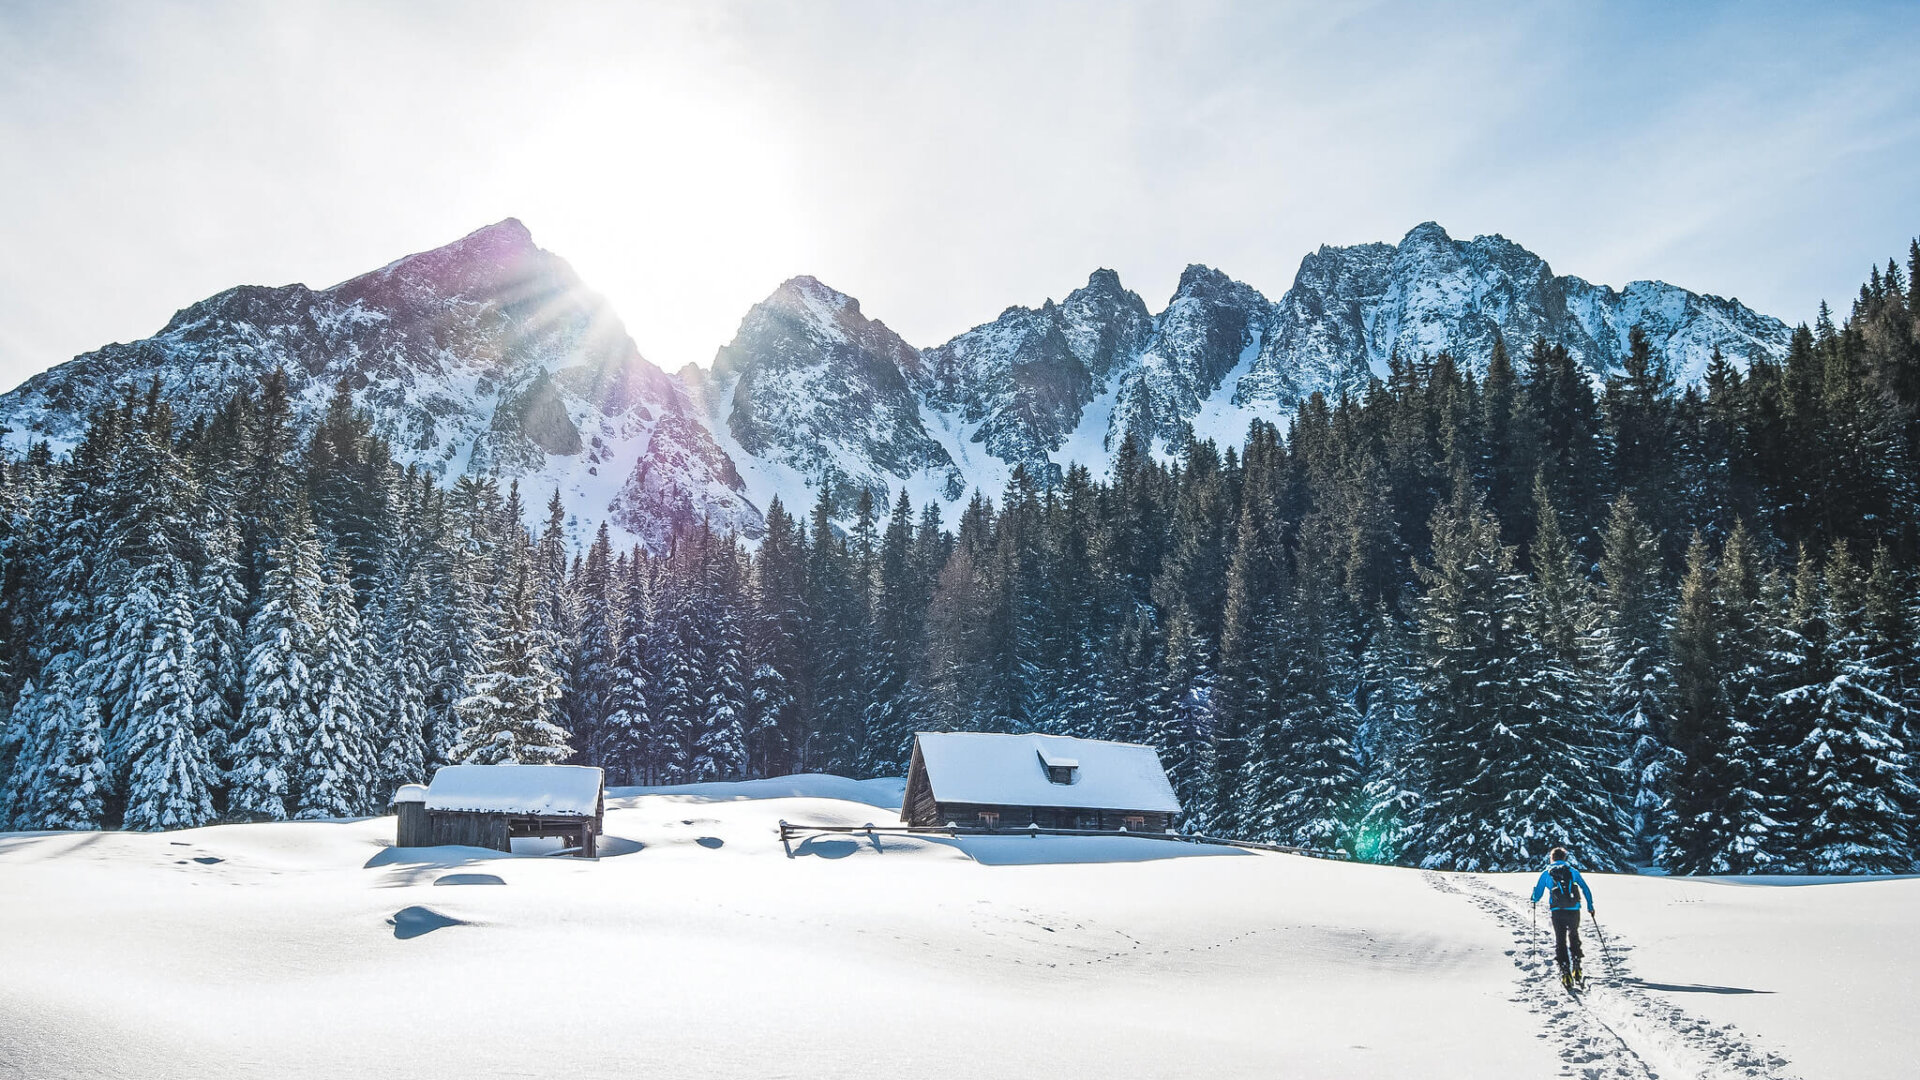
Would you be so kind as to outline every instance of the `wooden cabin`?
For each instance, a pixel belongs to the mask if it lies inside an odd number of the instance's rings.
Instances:
[[[405,785],[395,795],[398,847],[461,845],[510,851],[512,839],[520,837],[555,837],[563,839],[580,857],[595,858],[604,820],[603,770],[595,767],[515,764],[446,766],[437,770],[430,785]]]
[[[916,734],[901,815],[910,826],[1018,829],[1031,827],[1118,831],[1167,831],[1174,827],[1182,810],[1155,749],[1151,746],[1047,735],[924,732]]]

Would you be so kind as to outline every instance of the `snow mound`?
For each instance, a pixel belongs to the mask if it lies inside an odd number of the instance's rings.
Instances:
[[[1492,1076],[1905,1078],[1913,1072],[1904,1033],[1919,1002],[1920,939],[1909,931],[1920,880],[1885,880],[1760,889],[1739,881],[1592,875],[1604,939],[1587,938],[1593,988],[1579,1001],[1542,982],[1541,934],[1524,901],[1533,875],[1441,875],[1269,853],[1226,853],[1149,837],[937,837],[830,833],[783,848],[779,820],[885,824],[901,782],[811,777],[622,791],[606,812],[606,842],[632,845],[626,858],[516,858],[477,849],[391,849],[395,819],[222,826],[174,833],[0,834],[0,910],[29,930],[0,937],[0,1075],[42,1077],[563,1077],[800,1075],[838,1080],[895,1072],[941,1080],[975,1077],[1472,1078]],[[564,1038],[501,1021],[485,990],[582,1000],[618,1022],[571,1027]]]
[[[457,765],[438,768],[425,796],[427,810],[590,817],[598,813],[604,772],[598,767],[554,765],[517,764],[513,765]]]
[[[897,778],[857,780],[830,774],[798,774],[783,777],[734,782],[718,782],[668,786],[617,787],[608,789],[609,807],[616,798],[629,807],[640,796],[654,796],[697,801],[729,801],[791,799],[823,799],[857,803],[898,812],[904,792],[904,780]]]

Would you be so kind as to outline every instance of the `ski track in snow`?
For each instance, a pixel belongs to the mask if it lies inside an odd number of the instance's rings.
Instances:
[[[1797,1080],[1783,1057],[1757,1048],[1731,1024],[1718,1025],[1696,1018],[1639,988],[1624,956],[1633,948],[1614,934],[1603,937],[1583,927],[1589,964],[1598,959],[1598,968],[1589,972],[1588,987],[1576,996],[1560,987],[1550,924],[1536,924],[1522,899],[1474,875],[1427,872],[1422,876],[1440,893],[1462,896],[1512,933],[1515,947],[1507,951],[1519,972],[1517,1001],[1546,1019],[1542,1039],[1553,1039],[1565,1064],[1562,1075],[1590,1080]]]

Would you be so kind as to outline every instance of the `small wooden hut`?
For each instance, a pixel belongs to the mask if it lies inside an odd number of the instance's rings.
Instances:
[[[1060,736],[986,733],[918,733],[915,738],[901,816],[908,825],[924,827],[956,826],[1013,829],[1031,827],[1118,831],[1166,831],[1176,824],[1181,808],[1154,747]]]
[[[603,771],[592,766],[516,765],[448,765],[437,770],[430,786],[406,785],[395,794],[398,846],[468,845],[510,852],[513,837],[556,837],[568,842],[576,855],[595,859],[604,818]]]
[[[397,832],[396,845],[402,847],[432,846],[431,831],[424,805],[428,789],[426,785],[408,784],[399,788],[392,800],[397,820]]]

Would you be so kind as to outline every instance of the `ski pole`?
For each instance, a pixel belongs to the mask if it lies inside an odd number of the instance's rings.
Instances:
[[[1614,973],[1614,969],[1604,932],[1595,915],[1590,910],[1589,915],[1596,937],[1600,944],[1604,965],[1610,975]]]

